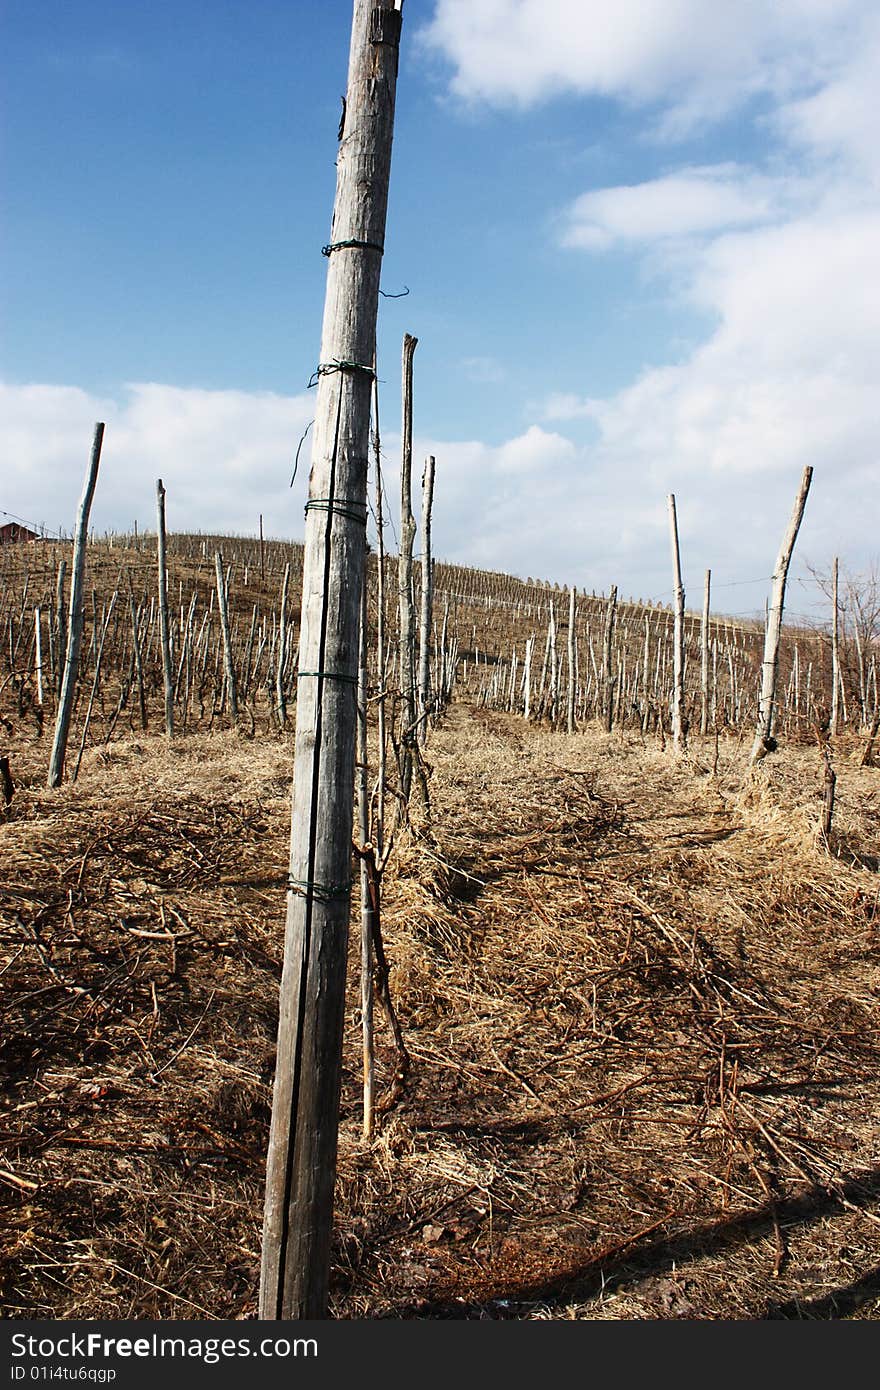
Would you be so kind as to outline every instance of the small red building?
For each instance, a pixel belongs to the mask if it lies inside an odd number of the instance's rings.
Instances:
[[[39,534],[22,524],[15,521],[10,521],[0,526],[0,545],[31,542],[39,540]]]

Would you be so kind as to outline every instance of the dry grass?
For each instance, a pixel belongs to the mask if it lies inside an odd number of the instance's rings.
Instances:
[[[455,705],[430,739],[433,828],[401,837],[385,878],[384,921],[394,995],[414,1063],[405,1093],[369,1146],[360,1138],[360,1049],[354,963],[346,1030],[331,1312],[335,1317],[572,1319],[877,1317],[880,1306],[880,1035],[879,772],[857,767],[859,749],[839,748],[837,829],[828,849],[815,841],[822,789],[816,749],[785,747],[747,780],[744,745],[705,743],[683,762],[632,734],[551,735],[504,716]],[[152,737],[89,753],[74,787],[44,790],[45,749],[33,742],[16,749],[17,795],[0,830],[4,1052],[2,1195],[8,1232],[2,1264],[4,1311],[13,1318],[255,1316],[263,1170],[271,1089],[289,821],[289,742],[211,734],[171,747]],[[379,1026],[379,1076],[391,1078],[391,1036]]]

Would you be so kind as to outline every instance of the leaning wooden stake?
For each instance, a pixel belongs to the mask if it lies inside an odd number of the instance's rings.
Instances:
[[[684,674],[684,617],[685,595],[682,580],[676,507],[674,494],[669,494],[668,499],[671,549],[673,566],[674,589],[673,685],[671,705],[671,719],[674,751],[680,753],[686,749],[687,739],[687,719],[685,711]]]
[[[401,16],[386,0],[355,0],[346,105],[337,158],[337,187],[330,244],[304,547],[289,879],[277,1053],[267,1170],[259,1312],[261,1319],[310,1319],[326,1317],[337,1143],[351,879],[358,629],[365,549],[367,458],[381,256],[384,242]]]
[[[374,835],[377,854],[381,857],[384,841],[387,738],[385,701],[386,696],[385,645],[385,561],[380,427],[379,422],[378,381],[374,374],[372,394],[374,455],[375,463],[375,514],[377,545],[377,602],[376,651],[378,730],[378,747],[377,798]]]
[[[617,585],[611,585],[606,607],[603,641],[604,691],[604,715],[606,731],[610,733],[613,725],[615,682],[612,665],[613,638],[617,597]]]
[[[165,728],[167,737],[172,738],[174,730],[174,681],[171,653],[167,587],[165,508],[166,491],[160,477],[157,481],[157,551],[159,612],[164,692]]]
[[[75,530],[66,650],[48,776],[48,787],[56,788],[61,783],[77,680],[84,615],[83,606],[83,588],[89,516],[96,484],[105,425],[99,422],[95,426],[89,465],[79,506]]]
[[[573,585],[570,591],[567,646],[568,668],[567,713],[567,734],[573,734],[575,730],[575,712],[576,659],[575,615],[576,611],[576,591]]]
[[[804,470],[792,514],[776,562],[766,625],[757,729],[750,756],[750,767],[776,747],[772,735],[779,652],[785,591],[788,569],[803,515],[812,475],[812,468],[808,466]]]
[[[44,698],[43,685],[42,640],[42,632],[41,609],[40,605],[36,605],[34,609],[35,644],[35,670],[38,706],[42,707]]]
[[[704,597],[701,624],[701,716],[700,731],[702,735],[706,735],[709,729],[710,707],[709,684],[709,636],[710,614],[711,570],[707,568],[705,572]]]
[[[405,803],[409,798],[412,776],[413,748],[416,738],[415,650],[413,584],[413,545],[417,529],[411,507],[413,358],[418,339],[408,333],[404,336],[402,354],[402,419],[400,529],[398,568],[399,646],[400,688],[404,726],[401,735],[401,790]]]
[[[220,617],[224,659],[224,666],[229,713],[232,722],[235,727],[238,721],[238,708],[237,685],[232,646],[229,620],[227,587],[224,571],[222,555],[220,551],[215,551],[215,565],[216,587]]]
[[[287,609],[290,573],[290,561],[285,566],[281,592],[279,620],[278,653],[275,677],[275,702],[279,728],[283,731],[286,724],[285,669],[285,657],[287,642]]]
[[[431,550],[431,520],[435,467],[434,456],[428,456],[425,463],[422,480],[421,526],[422,536],[421,583],[418,689],[418,742],[423,745],[426,739],[430,694],[430,650],[433,598],[433,584]]]
[[[839,652],[839,572],[838,557],[834,557],[832,571],[832,686],[829,731],[832,737],[837,735],[839,722],[839,695],[841,678]]]

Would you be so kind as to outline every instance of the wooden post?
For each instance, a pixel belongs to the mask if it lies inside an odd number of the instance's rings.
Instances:
[[[603,643],[604,691],[604,714],[606,732],[611,733],[613,723],[615,679],[611,668],[612,660],[612,649],[617,597],[617,586],[612,584],[606,606]]]
[[[574,712],[576,675],[575,668],[575,613],[576,591],[573,585],[570,591],[567,652],[568,662],[567,719],[567,734],[573,734],[575,730]]]
[[[377,605],[376,650],[378,729],[378,782],[375,827],[375,846],[377,855],[381,858],[384,842],[387,740],[385,698],[386,693],[385,646],[385,564],[381,451],[378,399],[378,380],[374,374],[372,393],[374,458],[375,462],[376,529],[377,537]]]
[[[704,592],[704,598],[701,625],[701,716],[700,731],[702,735],[706,735],[709,727],[710,701],[709,690],[709,635],[710,613],[711,571],[709,568],[705,571]]]
[[[89,515],[96,485],[105,425],[100,422],[95,425],[89,465],[79,505],[74,536],[71,585],[66,648],[48,776],[48,786],[55,789],[61,783],[77,680],[84,614],[83,609],[83,588]],[[62,585],[62,571],[59,565],[59,590]]]
[[[840,670],[839,645],[839,606],[838,575],[838,557],[834,556],[832,574],[832,683],[829,731],[832,737],[838,734],[839,710]]]
[[[808,466],[804,470],[792,513],[775,565],[765,635],[757,728],[750,756],[750,767],[776,747],[772,735],[779,652],[786,581],[791,558],[803,515],[812,475],[812,467]]]
[[[433,583],[431,553],[431,515],[434,482],[435,460],[433,456],[428,456],[425,463],[422,480],[421,526],[422,536],[420,626],[419,635],[418,714],[419,725],[418,738],[420,744],[425,744],[430,696],[430,649],[433,597]]]
[[[259,542],[260,570],[261,582],[264,582],[265,578],[264,553],[263,518],[261,513],[259,519]]]
[[[41,608],[38,604],[34,609],[35,647],[35,670],[37,690],[37,698],[39,706],[42,707],[43,703],[42,645],[42,631]]]
[[[220,551],[215,551],[215,562],[216,585],[223,646],[225,675],[230,717],[234,726],[238,724],[238,707],[236,677],[234,666],[228,610],[227,584],[224,575],[222,555]]]
[[[673,686],[672,694],[671,717],[674,751],[679,753],[685,750],[687,739],[687,719],[685,711],[684,672],[684,610],[685,596],[682,581],[675,497],[670,493],[668,503],[674,584]]]
[[[412,774],[412,745],[415,739],[416,719],[413,584],[412,567],[413,546],[416,530],[411,504],[412,440],[412,398],[413,358],[418,339],[408,333],[404,336],[402,354],[402,417],[400,531],[398,567],[399,645],[400,690],[404,725],[401,736],[402,762],[401,791],[405,802],[409,799]]]
[[[54,672],[54,690],[56,697],[60,699],[63,682],[65,659],[67,644],[66,607],[67,607],[65,590],[67,566],[65,558],[60,558],[58,563],[56,593],[56,633],[55,642],[56,662]]]
[[[279,728],[283,731],[286,724],[286,704],[284,684],[285,656],[287,641],[287,618],[286,614],[290,573],[290,564],[288,560],[285,567],[281,593],[280,606],[278,648],[278,656],[276,666],[276,678],[275,701]]]
[[[161,478],[157,482],[157,550],[159,614],[164,690],[165,728],[167,737],[172,738],[174,730],[174,688],[171,653],[167,587],[165,510],[165,491]]]
[[[347,98],[337,160],[337,186],[330,245],[305,534],[288,894],[277,1053],[267,1168],[259,1313],[262,1319],[322,1319],[327,1313],[351,886],[358,629],[365,549],[367,461],[381,256],[384,242],[401,19],[401,12],[382,0],[354,0]]]

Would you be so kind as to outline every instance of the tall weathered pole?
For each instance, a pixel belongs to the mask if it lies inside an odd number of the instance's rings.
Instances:
[[[79,668],[79,658],[84,618],[83,588],[89,517],[96,485],[105,426],[100,422],[95,425],[89,464],[79,505],[75,530],[68,626],[55,728],[47,781],[49,787],[56,788],[61,784]],[[59,594],[63,588],[62,572],[59,565]]]
[[[157,482],[157,542],[158,598],[163,674],[165,725],[166,735],[171,738],[174,732],[174,683],[171,652],[170,627],[167,588],[165,501],[166,492],[161,477]]]
[[[709,724],[709,636],[710,614],[711,580],[711,570],[706,568],[704,584],[704,597],[701,624],[701,719],[700,731],[703,736],[708,732]]]
[[[306,511],[288,894],[277,1053],[267,1170],[259,1317],[300,1320],[326,1317],[327,1310],[350,904],[359,614],[365,551],[367,459],[381,257],[384,243],[401,20],[402,0],[354,0],[347,95],[337,159],[337,183],[328,264],[309,495]]]
[[[788,569],[803,515],[812,476],[812,467],[807,466],[804,470],[792,513],[774,568],[772,589],[768,609],[762,667],[762,677],[756,733],[750,756],[750,766],[754,764],[775,748],[772,734],[784,598]]]
[[[427,734],[427,722],[430,699],[430,650],[433,610],[433,583],[431,541],[431,517],[435,470],[435,457],[429,455],[426,459],[422,479],[421,529],[422,539],[418,688],[418,742],[424,746]]]
[[[567,646],[568,664],[567,721],[567,732],[573,735],[575,728],[574,711],[575,707],[576,663],[576,638],[575,633],[576,591],[573,585],[570,590],[568,638]]]
[[[832,685],[829,732],[833,737],[838,734],[839,712],[840,671],[839,648],[839,559],[835,555],[832,570],[832,599],[833,603],[832,622]]]
[[[403,721],[401,740],[401,790],[405,802],[409,799],[412,778],[413,746],[416,740],[417,703],[416,698],[415,645],[415,623],[413,589],[413,547],[416,531],[411,502],[413,391],[413,358],[418,339],[406,332],[403,339],[402,358],[402,414],[400,532],[398,559],[399,653],[400,687]]]
[[[684,671],[684,624],[685,596],[682,579],[676,506],[674,494],[668,494],[668,504],[671,551],[673,567],[674,592],[673,683],[671,706],[671,718],[674,750],[678,753],[684,751],[687,741],[687,720],[685,712]]]
[[[215,563],[216,583],[223,647],[227,697],[230,717],[233,726],[237,725],[238,715],[237,685],[232,646],[228,609],[228,600],[227,585],[221,551],[215,551]]]
[[[611,733],[613,725],[615,678],[612,667],[613,638],[617,597],[617,584],[611,586],[606,606],[603,643],[604,689],[604,711],[606,732]]]

